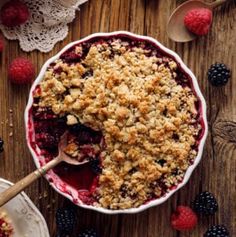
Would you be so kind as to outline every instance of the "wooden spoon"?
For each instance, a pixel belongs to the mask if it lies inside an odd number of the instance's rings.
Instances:
[[[27,187],[33,182],[42,176],[46,174],[47,171],[53,168],[61,162],[63,161],[70,164],[75,165],[80,165],[84,164],[88,162],[88,160],[79,161],[75,159],[73,159],[64,153],[64,148],[66,147],[67,143],[67,132],[62,135],[60,142],[58,146],[58,150],[59,152],[57,157],[50,161],[46,164],[33,172],[19,181],[15,184],[0,194],[0,207],[16,196],[16,195],[22,191]]]
[[[169,18],[167,26],[167,33],[169,37],[173,40],[177,42],[187,42],[192,40],[196,38],[197,36],[189,31],[187,29],[184,24],[184,18],[187,12],[190,10],[197,8],[207,8],[211,10],[221,5],[227,1],[228,0],[216,0],[215,2],[211,3],[206,3],[200,0],[191,0],[182,4],[178,7],[176,9]]]

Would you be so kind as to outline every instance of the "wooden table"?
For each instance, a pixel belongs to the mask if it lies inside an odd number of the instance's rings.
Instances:
[[[236,49],[235,45],[236,37],[236,0],[231,1],[220,9],[215,12],[213,25],[209,34],[190,43],[181,44],[175,43],[168,39],[166,32],[166,26],[167,20],[172,11],[183,1],[162,0],[90,0],[82,6],[76,18],[70,26],[69,34],[65,40],[57,44],[51,52],[46,54],[36,51],[27,54],[20,49],[18,42],[6,41],[6,47],[1,56],[0,67],[1,71],[0,86],[0,136],[5,140],[5,152],[0,155],[0,176],[13,182],[18,180],[33,170],[35,166],[26,145],[23,115],[28,96],[30,85],[21,87],[12,85],[7,78],[7,67],[12,59],[19,56],[25,56],[31,59],[35,64],[38,72],[45,61],[52,56],[68,43],[95,32],[125,30],[154,37],[166,46],[177,52],[196,75],[201,89],[207,101],[208,109],[209,133],[201,163],[194,172],[188,184],[163,204],[138,214],[132,215],[116,215],[110,216],[82,209],[78,209],[78,229],[87,226],[95,227],[100,233],[102,237],[189,237],[200,237],[211,224],[225,224],[231,232],[231,237],[236,236],[236,184],[235,180],[236,166],[236,95],[233,90],[236,89]],[[219,211],[212,217],[200,219],[197,227],[192,232],[178,233],[170,227],[170,214],[178,204],[190,205],[196,194],[203,190],[208,190],[216,195],[219,205]],[[25,190],[37,206],[47,221],[51,236],[55,235],[55,212],[58,206],[65,205],[66,200],[53,190],[45,179],[41,179]],[[226,63],[232,69],[232,78],[226,86],[221,88],[214,88],[208,83],[206,73],[210,65],[217,61]]]

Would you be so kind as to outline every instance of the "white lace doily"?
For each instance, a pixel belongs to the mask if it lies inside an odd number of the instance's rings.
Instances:
[[[6,27],[0,23],[0,28],[7,39],[14,40],[19,40],[20,46],[23,50],[28,52],[37,49],[42,52],[47,52],[51,50],[57,42],[63,40],[67,36],[68,32],[68,28],[67,24],[73,21],[75,17],[75,12],[79,9],[79,5],[80,5],[88,0],[24,0],[30,10],[30,19],[24,24],[20,26],[12,28]],[[1,1],[0,6],[7,1]]]

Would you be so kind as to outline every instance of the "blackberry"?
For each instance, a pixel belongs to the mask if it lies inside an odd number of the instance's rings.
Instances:
[[[156,163],[157,163],[163,167],[166,162],[166,160],[164,159],[159,159],[161,160],[157,160]]]
[[[59,142],[56,138],[56,137],[48,133],[37,133],[35,137],[39,147],[42,148],[46,149],[50,149],[57,148],[58,146],[58,142]]]
[[[91,69],[87,70],[82,76],[82,78],[86,79],[92,76],[93,76],[93,70]]]
[[[63,208],[59,208],[56,213],[57,234],[58,237],[61,236],[61,237],[64,236],[72,234],[74,227],[76,223],[76,212],[74,208],[70,207],[67,207]]]
[[[230,237],[229,233],[225,226],[221,225],[213,225],[215,226],[211,226],[204,235],[204,237]]]
[[[89,164],[92,170],[95,174],[100,174],[102,172],[102,168],[100,166],[100,160],[97,158],[93,159],[92,157],[89,162]]]
[[[211,66],[208,71],[208,79],[213,86],[223,86],[227,83],[229,78],[230,78],[230,71],[226,66],[225,64],[221,63],[216,63],[212,65]]]
[[[196,197],[193,203],[193,208],[198,214],[209,215],[213,215],[218,209],[218,205],[216,200],[214,196],[210,193],[206,191],[205,191],[196,196]]]
[[[99,237],[98,233],[93,229],[87,229],[85,230],[80,233],[79,233],[78,237]]]
[[[82,125],[82,124],[78,122],[77,124],[71,125],[69,126],[69,130],[70,132],[75,134],[81,131],[82,130],[84,125]]]
[[[76,136],[77,140],[78,140],[79,144],[96,144],[100,143],[102,136],[101,132],[97,131],[94,130],[82,124],[78,123],[78,124],[73,125],[69,127],[69,131]]]
[[[0,138],[0,153],[3,152],[4,148],[3,150],[4,140],[3,142],[2,138]]]

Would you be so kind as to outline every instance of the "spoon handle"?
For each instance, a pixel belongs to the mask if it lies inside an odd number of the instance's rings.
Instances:
[[[215,2],[211,3],[210,2],[210,7],[213,9],[223,4],[229,0],[217,0]]]
[[[0,207],[2,206],[17,195],[19,193],[22,191],[32,183],[36,180],[42,176],[50,169],[54,167],[63,160],[58,156],[49,162],[45,165],[36,170],[25,177],[3,192],[0,195]]]

